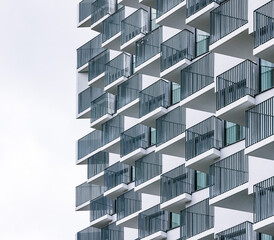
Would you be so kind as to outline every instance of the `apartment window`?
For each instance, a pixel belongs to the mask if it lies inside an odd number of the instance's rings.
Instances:
[[[195,171],[195,191],[197,191],[201,189],[206,188],[208,185],[208,175],[206,173],[198,171]]]
[[[172,213],[170,213],[170,229],[172,229],[180,226],[180,214]]]
[[[243,139],[244,139],[244,135],[245,135],[244,131],[244,127],[241,126],[234,123],[228,122],[226,120],[225,125],[225,146],[227,146],[234,143],[239,141]]]
[[[151,31],[152,31],[159,27],[160,25],[159,26],[156,22],[156,9],[151,8],[150,15],[150,21]]]
[[[198,29],[196,29],[195,43],[196,47],[196,57],[197,57],[209,51],[209,39],[210,35],[206,32],[202,31]]]
[[[156,129],[155,128],[151,128],[150,131],[150,146],[152,146],[156,144]]]
[[[274,63],[272,63],[262,59],[260,59],[259,63],[260,67],[259,72],[260,70],[260,90],[261,92],[271,88],[274,87]]]

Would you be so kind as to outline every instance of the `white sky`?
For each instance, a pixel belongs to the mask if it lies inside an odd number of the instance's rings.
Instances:
[[[75,120],[76,48],[87,41],[92,33],[88,29],[76,29],[77,0],[1,0],[0,13],[0,82],[0,108],[1,112],[0,127],[0,240],[66,240],[75,239],[75,233],[88,226],[89,220],[88,213],[74,212],[75,198],[75,186],[83,182],[86,177],[86,167],[75,166],[75,140],[88,131],[88,121]]]

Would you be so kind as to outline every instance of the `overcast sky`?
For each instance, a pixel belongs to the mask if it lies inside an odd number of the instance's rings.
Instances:
[[[75,166],[75,140],[88,131],[88,121],[75,120],[76,53],[75,49],[89,39],[92,33],[87,29],[76,29],[76,17],[78,1],[74,0],[2,0],[0,10],[0,24],[1,28],[0,41],[0,108],[1,112],[0,127],[0,239],[7,240],[66,240],[75,239],[75,233],[89,225],[88,213],[74,212],[75,200],[75,186],[83,182],[86,177],[86,167]]]

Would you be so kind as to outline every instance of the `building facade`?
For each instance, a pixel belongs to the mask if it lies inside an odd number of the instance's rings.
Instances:
[[[230,239],[245,240],[274,240],[274,0],[82,0],[79,4],[78,27],[91,31],[95,37],[77,49],[77,119],[90,119],[90,127],[85,135],[77,141],[76,164],[87,166],[87,176],[83,176],[84,182],[76,187],[76,211],[90,211],[90,222],[76,234],[76,240],[186,240],[211,239],[226,240]]]

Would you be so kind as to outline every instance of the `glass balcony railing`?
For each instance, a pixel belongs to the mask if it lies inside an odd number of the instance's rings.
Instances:
[[[100,152],[91,157],[87,159],[88,163],[88,179],[95,176],[100,173],[102,172],[108,167],[109,163],[109,153],[105,152]]]
[[[225,120],[224,137],[224,146],[227,146],[235,143],[244,139],[245,139],[245,127],[241,126],[237,124],[226,121]]]
[[[197,57],[209,51],[209,43],[210,35],[206,32],[202,31],[198,29],[196,29],[196,38],[195,42],[196,52],[195,57]]]
[[[94,199],[104,193],[105,189],[106,188],[98,185],[90,184],[86,182],[76,187],[76,207],[77,207],[89,201]]]
[[[247,95],[254,97],[257,92],[258,87],[256,71],[256,64],[248,60],[247,60],[218,76],[216,80],[216,106],[218,110],[230,104]]]
[[[195,43],[194,34],[191,32],[187,30],[183,30],[177,34],[161,44],[161,71],[163,71],[174,65],[184,59],[192,60],[195,56]]]
[[[101,229],[92,227],[89,227],[83,230],[78,232],[76,238],[76,240],[87,240],[100,239],[101,237]]]
[[[86,64],[93,58],[104,51],[105,49],[102,48],[102,38],[101,34],[100,34],[79,48],[77,50],[77,68],[79,68]]]
[[[149,154],[140,159],[138,159],[135,163],[135,186],[137,186],[161,174],[162,172],[162,155],[158,153],[153,152]]]
[[[181,96],[181,86],[178,84],[174,82],[172,82],[171,85],[172,90],[170,91],[172,91],[171,94],[172,95],[171,100],[171,105],[173,105],[179,102],[180,102]]]
[[[121,157],[122,157],[140,148],[146,149],[151,146],[150,142],[151,134],[151,128],[140,124],[138,124],[127,130],[122,133],[121,134],[121,143],[120,147]]]
[[[140,66],[140,65],[156,55],[160,53],[160,45],[162,42],[162,33],[163,29],[164,28],[160,27],[149,33],[144,37],[136,42],[136,67]]]
[[[121,77],[129,77],[132,73],[132,59],[131,55],[124,53],[122,53],[115,58],[110,61],[106,64],[106,71],[104,85],[105,87]]]
[[[181,98],[182,100],[190,96],[195,93],[214,82],[214,56],[211,52],[211,54],[208,54],[190,65],[182,70],[181,73]]]
[[[119,220],[124,218],[142,209],[141,203],[142,198],[141,197],[141,193],[135,192],[133,188],[131,191],[125,193],[117,198],[117,219]]]
[[[103,145],[105,145],[116,139],[120,137],[121,134],[124,130],[124,116],[120,115],[118,115],[113,118],[102,124],[102,131]]]
[[[92,200],[90,204],[90,221],[93,221],[98,219],[106,215],[113,215],[115,212],[115,200],[111,199],[108,198],[103,195],[102,195]]]
[[[114,13],[102,22],[102,41],[105,42],[120,32],[121,32],[121,22],[125,17],[125,7],[123,7],[119,9]]]
[[[169,226],[169,212],[160,209],[160,205],[157,205],[143,212],[139,213],[138,218],[139,238],[141,239],[146,237],[159,231],[163,231],[165,232],[168,230]]]
[[[165,202],[185,193],[191,194],[195,190],[195,186],[194,181],[195,183],[195,177],[194,170],[189,168],[185,168],[185,164],[180,166],[168,172],[161,175],[160,189],[161,203]]]
[[[91,15],[91,7],[92,3],[96,0],[82,0],[79,4],[79,22],[83,21],[85,19]]]
[[[210,44],[212,44],[234,31],[247,23],[248,23],[248,0],[230,0],[225,2],[218,7],[212,11],[210,13]]]
[[[238,225],[221,232],[216,234],[216,239],[219,240],[224,240],[222,239],[231,240],[237,239],[242,240],[247,240],[254,239],[259,240],[259,238],[256,238],[256,234],[253,230],[253,226],[251,222],[245,222]]]
[[[106,50],[104,51],[93,58],[89,61],[88,68],[88,81],[90,81],[97,77],[105,72],[106,68],[106,63],[109,62],[110,58],[110,54],[109,50]]]
[[[245,155],[243,150],[228,157],[217,162],[210,166],[210,186],[209,190],[210,194],[210,198],[213,198],[228,191],[241,185],[248,182],[248,157]]]
[[[101,236],[100,240],[124,240],[124,228],[116,225],[116,223],[113,223],[101,229]]]
[[[140,92],[140,102],[139,107],[140,117],[142,117],[151,112],[159,107],[163,107],[166,108],[170,106],[171,104],[171,83],[161,79],[160,80],[151,85]]]
[[[256,223],[263,220],[268,218],[274,216],[274,177],[265,180],[255,185],[254,186],[253,205],[254,203],[254,222]]]
[[[164,14],[181,3],[185,1],[186,0],[157,0],[156,3],[156,12],[157,18],[161,17]]]
[[[185,121],[186,121],[185,116],[185,108],[179,107],[178,107],[164,115],[156,120],[156,145],[159,146],[164,143],[183,133],[184,132],[186,128]]]
[[[123,183],[126,184],[130,183],[133,179],[132,171],[132,167],[128,165],[124,164],[120,163],[122,162],[118,162],[111,166],[109,166],[106,170],[105,168],[104,181],[107,191]]]
[[[213,206],[209,206],[209,199],[206,199],[202,201],[185,209],[181,211],[181,239],[186,239],[208,230],[214,227],[214,208]]]
[[[245,121],[246,119],[246,147],[248,147],[264,139],[273,135],[274,135],[274,97],[271,98],[259,104],[252,108],[247,111],[246,112]]]
[[[254,29],[255,33],[254,38],[254,44],[255,48],[261,45],[270,40],[274,37],[274,2],[273,0],[254,11]]]
[[[213,116],[196,125],[186,130],[186,137],[185,150],[186,160],[190,160],[192,158],[213,148],[219,149],[223,147],[223,134],[222,129],[223,121]]]
[[[149,32],[149,15],[147,11],[141,8],[126,18],[122,20],[121,25],[121,45],[122,45],[134,38],[136,36],[140,34],[145,34]]]
[[[100,130],[96,130],[94,131],[93,131],[82,138],[78,140],[77,144],[78,160],[86,156],[96,150],[102,146],[102,133]]]
[[[126,81],[118,85],[118,99],[117,104],[118,109],[122,108],[123,107],[138,98],[139,98],[139,93],[142,89],[142,75],[140,74],[138,74],[131,77]]]
[[[91,117],[90,121],[91,123],[97,120],[103,116],[107,114],[113,115],[116,111],[116,96],[109,93],[105,93],[99,97],[91,102]]]
[[[115,12],[117,8],[117,5],[116,0],[95,0],[91,5],[91,24],[93,24],[95,23],[102,18],[107,15],[109,15]]]
[[[274,63],[272,63],[262,59],[260,59],[260,71],[259,69],[260,75],[260,92],[262,92],[269,89],[274,87]]]

